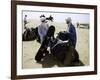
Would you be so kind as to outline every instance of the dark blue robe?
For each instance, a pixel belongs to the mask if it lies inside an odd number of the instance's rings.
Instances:
[[[69,34],[68,32],[70,40],[72,41],[72,45],[75,47],[76,47],[76,43],[77,39],[76,30],[73,24],[70,24],[69,29]]]

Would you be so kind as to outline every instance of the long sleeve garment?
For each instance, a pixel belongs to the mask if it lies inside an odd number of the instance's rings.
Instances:
[[[70,40],[71,40],[74,47],[76,46],[77,37],[76,32],[76,30],[73,24],[69,24],[71,25],[68,25],[68,30],[67,31],[69,35]]]

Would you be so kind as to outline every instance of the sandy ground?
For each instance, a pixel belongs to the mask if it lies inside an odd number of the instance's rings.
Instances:
[[[22,64],[23,62],[22,67],[23,69],[38,68],[43,68],[52,67],[56,67],[60,66],[58,62],[53,59],[51,55],[48,55],[45,59],[44,63],[40,64],[35,62],[34,58],[39,48],[40,44],[35,41],[23,41],[23,51],[22,55],[23,53],[22,60]],[[88,40],[89,36],[89,29],[77,28],[76,27],[77,37],[77,41],[76,50],[78,51],[81,62],[85,65],[89,65],[89,46],[88,42],[89,38]],[[56,23],[58,22],[52,24],[56,26],[56,30],[55,35],[56,36],[59,31],[65,31],[66,29],[66,24],[64,23]],[[29,23],[26,25],[29,27],[35,27],[41,22],[34,20],[36,21],[30,20],[29,19]]]

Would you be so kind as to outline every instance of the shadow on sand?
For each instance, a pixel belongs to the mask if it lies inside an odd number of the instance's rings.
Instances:
[[[39,64],[42,64],[42,68],[50,68],[55,66],[62,67],[68,67],[70,66],[66,66],[64,65],[59,61],[53,57],[54,56],[50,54],[46,56],[45,55],[44,60]],[[70,67],[73,66],[84,66],[83,62],[79,60],[78,62],[73,62],[71,66]]]

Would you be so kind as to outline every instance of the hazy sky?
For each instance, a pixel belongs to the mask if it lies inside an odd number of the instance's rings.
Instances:
[[[39,12],[35,11],[23,11],[23,18],[24,20],[24,16],[27,15],[27,19],[31,19],[40,20],[40,15],[44,14],[47,18],[48,17],[51,15],[54,17],[54,21],[57,22],[65,22],[65,18],[66,20],[69,16],[70,17],[72,18],[72,22],[75,23],[77,22],[82,23],[90,23],[90,14],[84,13],[71,13],[67,12],[69,13],[65,12],[43,12],[37,11]]]

